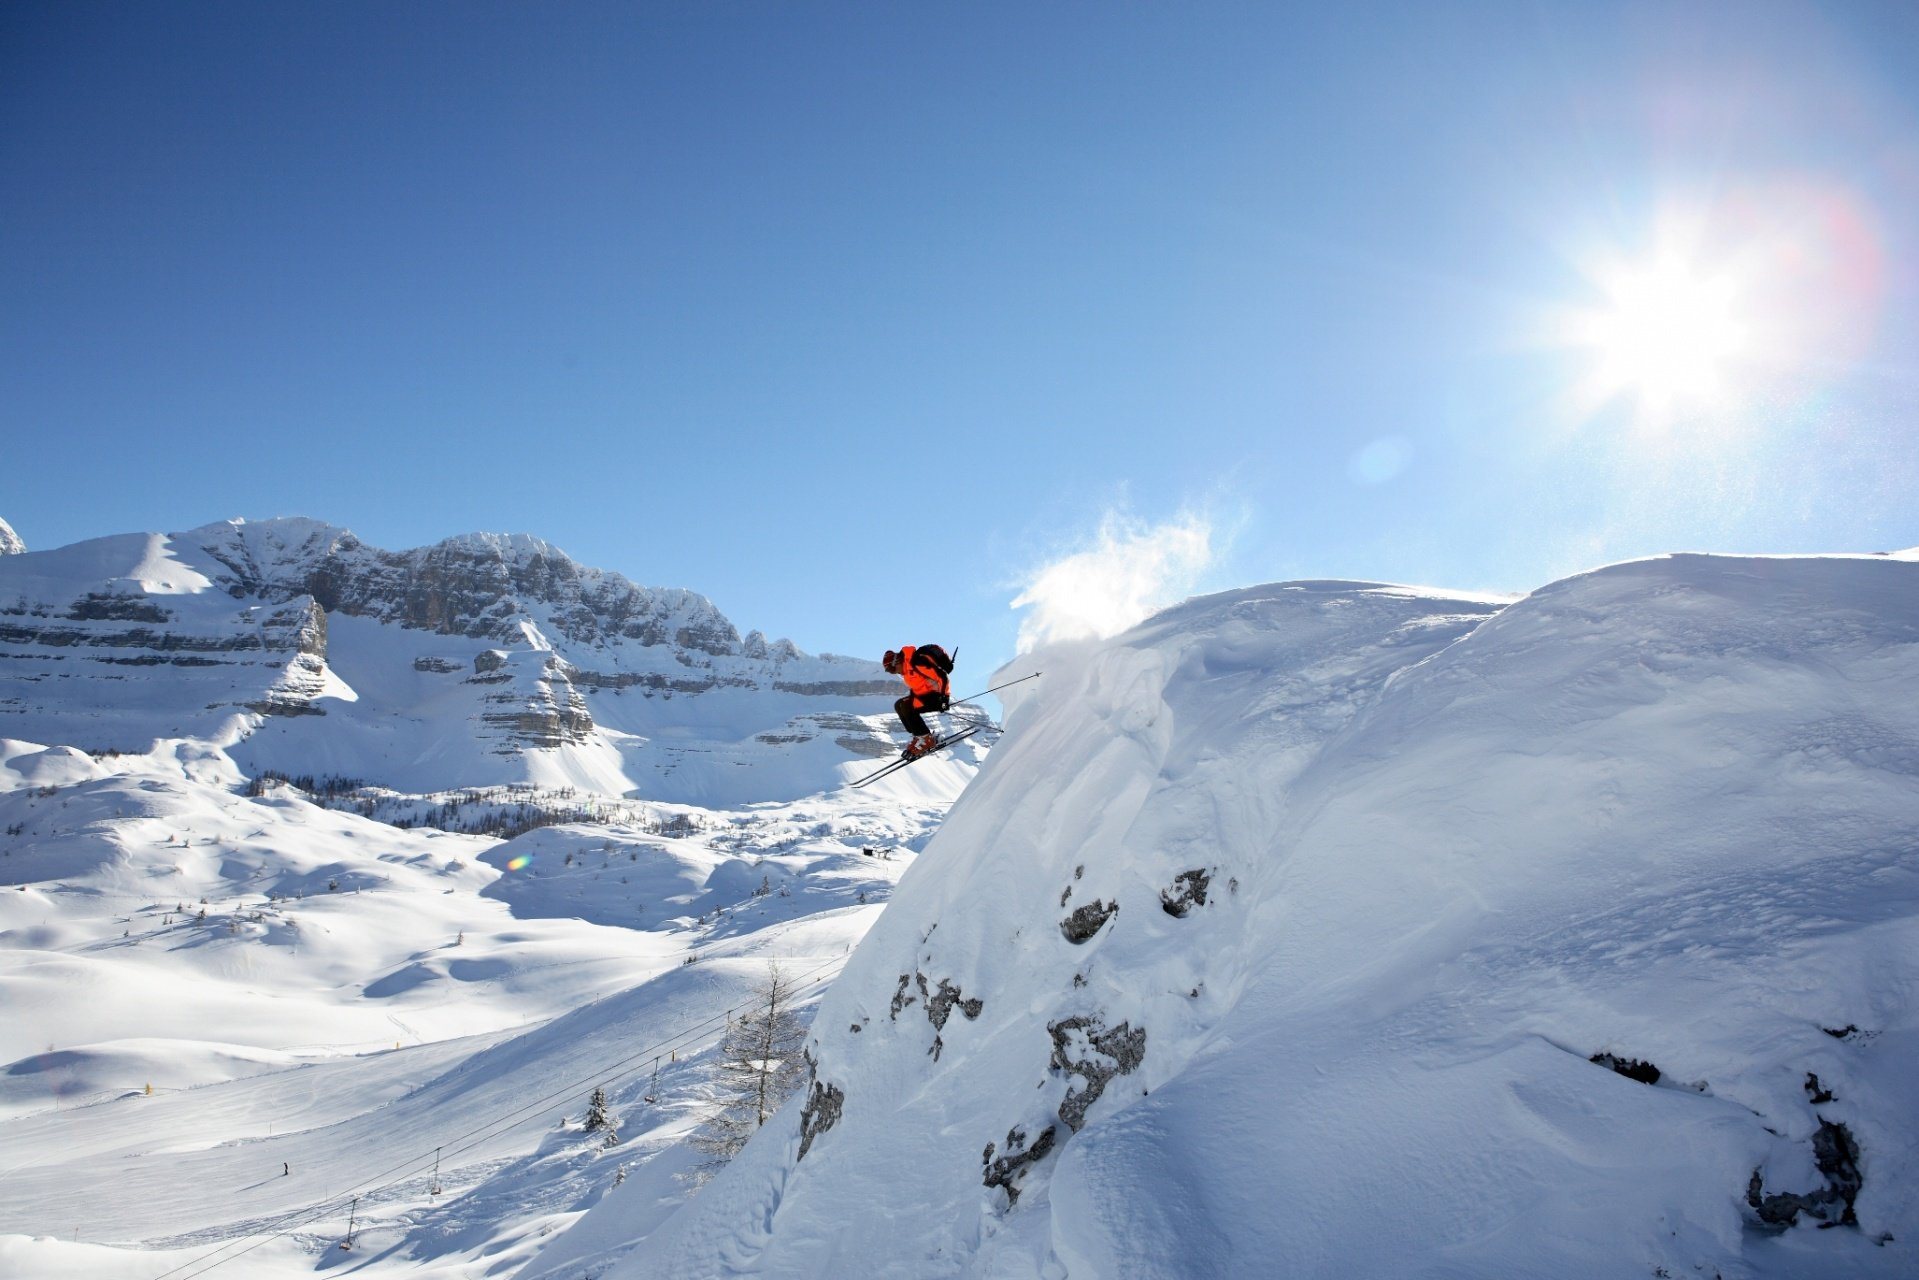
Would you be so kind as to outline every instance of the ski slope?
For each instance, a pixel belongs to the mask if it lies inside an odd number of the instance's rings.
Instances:
[[[1280,583],[1189,601],[1112,640],[1031,655],[1047,677],[1009,693],[1008,731],[820,1005],[813,1084],[699,1197],[660,1221],[648,1185],[621,1185],[519,1274],[532,1277],[816,1276],[1889,1277],[1919,1273],[1919,760],[1919,562],[1901,557],[1669,557],[1610,566],[1509,601],[1349,581]]]
[[[879,794],[839,792],[734,811],[673,807],[673,835],[621,822],[541,828],[509,841],[390,826],[313,804],[289,786],[244,795],[240,770],[217,744],[181,738],[142,755],[94,757],[73,748],[0,741],[0,1128],[0,1275],[25,1277],[292,1276],[341,1265],[362,1273],[462,1277],[507,1274],[621,1176],[668,1209],[685,1197],[683,1139],[708,1106],[707,1054],[772,958],[802,980],[806,1011],[835,974],[972,770],[955,759]],[[608,1149],[578,1125],[593,1086],[606,1086],[624,1140]]]

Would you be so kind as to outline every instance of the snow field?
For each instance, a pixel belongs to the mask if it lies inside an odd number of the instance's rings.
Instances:
[[[510,842],[395,828],[313,805],[285,787],[248,799],[222,752],[175,742],[149,755],[104,758],[14,741],[0,751],[0,825],[19,828],[0,859],[0,987],[11,1015],[0,1030],[0,1269],[23,1276],[309,1274],[315,1265],[439,1275],[501,1274],[605,1192],[619,1166],[669,1208],[686,1193],[670,1172],[705,1103],[704,1056],[770,958],[805,978],[808,1008],[874,918],[938,812],[877,797],[828,797],[737,812],[686,810],[699,836],[668,838],[621,826],[547,827]],[[624,1141],[609,1150],[578,1132],[586,1096],[596,1082],[607,1085]],[[339,1252],[352,1189],[361,1247]],[[429,1194],[434,1149],[442,1149],[441,1196]]]

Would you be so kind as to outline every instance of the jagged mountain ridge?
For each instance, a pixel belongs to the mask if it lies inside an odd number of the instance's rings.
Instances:
[[[893,686],[874,662],[801,652],[792,642],[739,631],[710,601],[692,590],[643,588],[621,575],[583,566],[549,543],[524,535],[469,534],[399,553],[371,546],[340,527],[305,518],[221,522],[180,533],[119,535],[0,561],[0,669],[11,689],[0,697],[0,735],[100,749],[145,750],[157,739],[191,736],[223,741],[245,767],[350,775],[413,791],[500,782],[530,782],[701,803],[778,798],[838,782],[838,766],[886,751],[879,715]]]
[[[762,638],[750,647],[710,601],[690,590],[642,588],[619,574],[583,567],[548,542],[528,535],[465,534],[414,550],[391,552],[367,545],[346,529],[310,521],[285,519],[263,522],[224,522],[178,535],[195,541],[229,571],[228,594],[287,600],[310,594],[327,612],[365,617],[440,634],[512,642],[516,623],[531,605],[546,606],[550,625],[567,641],[590,646],[632,640],[647,646],[670,644],[715,656],[776,656]],[[800,657],[791,642],[780,641],[779,656]]]

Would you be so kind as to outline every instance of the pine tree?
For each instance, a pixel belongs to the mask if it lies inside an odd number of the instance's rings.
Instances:
[[[619,1141],[615,1122],[603,1087],[596,1087],[590,1098],[589,1107],[583,1128],[586,1132],[605,1131],[607,1146],[617,1145]]]
[[[808,1030],[793,1010],[798,985],[773,961],[764,979],[754,986],[752,1003],[732,1022],[721,1040],[719,1061],[713,1069],[721,1105],[691,1136],[692,1145],[710,1158],[693,1171],[693,1181],[702,1184],[738,1153],[752,1136],[804,1082],[805,1064],[802,1051]]]

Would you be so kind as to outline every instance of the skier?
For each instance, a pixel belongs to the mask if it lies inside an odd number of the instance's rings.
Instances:
[[[910,692],[895,702],[895,709],[902,724],[913,737],[902,753],[904,759],[914,759],[934,749],[939,740],[928,728],[922,713],[946,711],[950,703],[948,674],[952,670],[953,661],[939,645],[905,646],[901,651],[888,650],[881,661],[887,673],[901,675]]]

